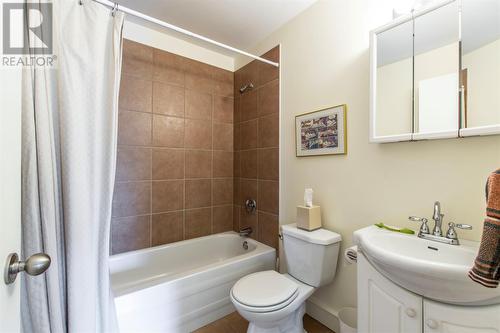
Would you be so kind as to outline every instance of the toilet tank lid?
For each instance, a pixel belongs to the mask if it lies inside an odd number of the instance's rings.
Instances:
[[[331,231],[322,228],[312,231],[303,230],[296,227],[295,222],[294,224],[282,225],[282,230],[283,234],[309,242],[315,244],[324,245],[328,245],[340,242],[341,240],[341,235]]]

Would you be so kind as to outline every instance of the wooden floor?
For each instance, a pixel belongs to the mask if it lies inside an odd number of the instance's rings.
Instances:
[[[243,318],[236,312],[233,313],[195,331],[194,333],[246,333],[248,325],[248,322]],[[305,330],[309,333],[335,333],[317,321],[306,314],[304,317],[304,326]]]

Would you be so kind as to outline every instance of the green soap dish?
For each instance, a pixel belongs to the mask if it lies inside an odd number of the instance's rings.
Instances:
[[[407,228],[400,228],[398,227],[385,225],[384,223],[376,223],[374,225],[380,228],[395,232],[397,232],[412,235],[416,233],[412,230]]]

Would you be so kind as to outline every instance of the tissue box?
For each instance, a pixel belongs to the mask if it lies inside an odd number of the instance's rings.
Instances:
[[[306,230],[311,231],[321,228],[322,224],[321,223],[321,215],[320,206],[314,206],[310,207],[302,206],[297,206],[297,215],[296,224],[298,228]]]

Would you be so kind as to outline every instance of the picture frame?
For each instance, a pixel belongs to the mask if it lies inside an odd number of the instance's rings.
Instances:
[[[326,108],[295,116],[295,123],[296,151],[296,157],[318,156],[325,155],[343,155],[347,154],[347,104],[343,104]]]

